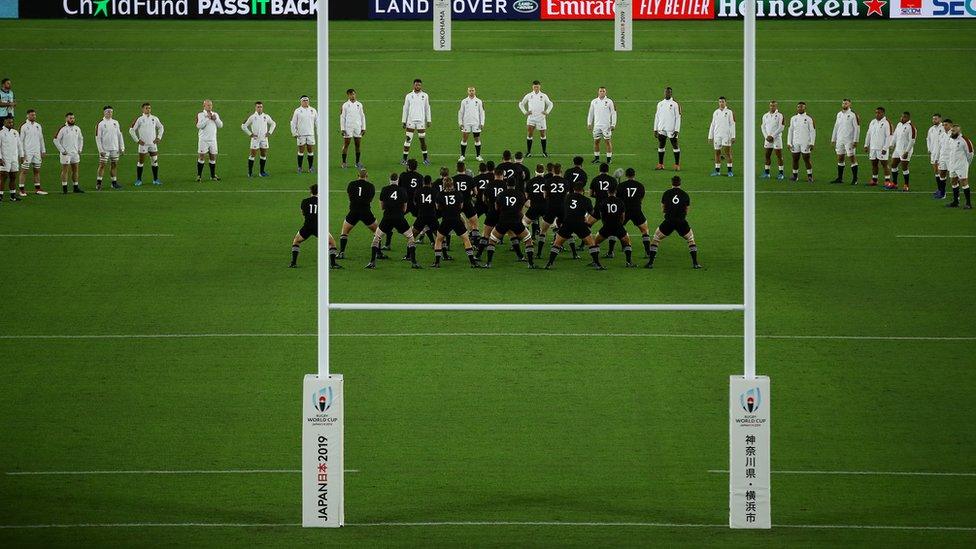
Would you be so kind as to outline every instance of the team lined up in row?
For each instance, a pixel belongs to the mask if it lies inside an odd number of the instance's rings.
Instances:
[[[573,237],[578,237],[589,250],[592,267],[601,270],[600,243],[611,240],[607,257],[612,257],[615,240],[622,242],[627,267],[633,267],[631,241],[625,226],[630,222],[641,232],[648,268],[652,268],[660,241],[675,231],[687,241],[694,269],[701,268],[693,232],[686,219],[690,198],[680,187],[681,179],[676,176],[661,201],[664,218],[652,237],[643,211],[644,185],[635,179],[636,173],[632,168],[609,175],[609,164],[601,164],[599,173],[591,182],[582,167],[584,158],[574,157],[574,166],[564,173],[560,164],[537,165],[534,178],[522,162],[522,154],[505,151],[501,163],[496,166],[490,161],[479,166],[479,175],[474,175],[459,161],[454,175],[442,167],[437,178],[420,175],[416,159],[409,159],[405,173],[391,174],[389,184],[381,189],[378,197],[383,217],[378,222],[371,209],[376,190],[364,168],[359,171],[359,178],[348,184],[349,211],[344,219],[337,249],[330,234],[330,254],[333,267],[338,267],[336,260],[344,258],[350,231],[361,222],[372,231],[371,259],[366,268],[375,269],[377,259],[387,259],[382,250],[389,250],[393,233],[397,232],[407,237],[407,252],[405,258],[417,269],[416,245],[427,235],[434,246],[434,267],[439,267],[442,259],[451,259],[447,251],[451,234],[461,237],[471,267],[491,267],[496,247],[507,237],[511,237],[511,247],[518,259],[535,268],[534,257],[542,255],[550,227],[556,232],[546,268],[550,268],[567,242],[575,259],[579,258]],[[317,199],[313,196],[302,202],[302,209],[306,222],[293,241],[291,267],[296,265],[301,242],[317,233]],[[590,227],[602,220],[602,225],[594,238]],[[406,220],[407,213],[413,217],[412,225]],[[589,197],[583,195],[589,182]],[[479,263],[486,251],[486,263]],[[479,219],[482,215],[484,220],[479,231]]]

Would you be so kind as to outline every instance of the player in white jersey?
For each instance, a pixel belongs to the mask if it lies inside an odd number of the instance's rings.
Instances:
[[[960,187],[965,197],[964,209],[972,209],[971,192],[968,180],[968,174],[974,155],[974,148],[972,142],[966,137],[961,134],[961,129],[959,125],[953,125],[951,129],[949,144],[951,151],[949,158],[949,176],[952,182],[953,200],[947,207],[954,208],[959,206]]]
[[[250,115],[241,126],[242,130],[250,139],[248,163],[248,178],[253,177],[253,168],[256,154],[260,153],[259,172],[259,177],[268,177],[269,175],[266,170],[267,154],[269,147],[269,141],[275,130],[277,125],[270,115],[264,112],[263,102],[257,101],[255,105],[255,112]]]
[[[904,111],[899,122],[895,128],[893,138],[893,150],[891,160],[892,183],[896,186],[898,185],[899,168],[904,176],[904,183],[902,189],[905,193],[910,190],[910,161],[913,154],[913,150],[917,135],[917,130],[912,121],[910,112]]]
[[[680,149],[678,141],[678,134],[681,128],[681,109],[679,104],[672,96],[672,89],[670,86],[665,88],[663,101],[658,102],[653,125],[653,132],[658,141],[658,161],[655,170],[663,170],[664,166],[665,146],[666,142],[670,140],[674,157],[674,171],[680,171]]]
[[[76,117],[71,111],[65,114],[65,123],[58,131],[53,142],[59,153],[59,158],[61,166],[61,177],[62,193],[67,195],[69,177],[73,184],[73,193],[84,194],[79,184],[79,165],[84,143],[82,131],[76,124]]]
[[[125,150],[123,136],[118,121],[114,119],[114,109],[110,106],[104,106],[103,111],[103,119],[96,124],[95,136],[96,146],[99,153],[99,164],[97,169],[96,190],[101,191],[104,173],[106,165],[110,166],[110,176],[112,189],[118,190],[122,188],[117,182],[118,160]]]
[[[612,163],[613,148],[612,141],[612,133],[617,124],[617,112],[613,100],[608,97],[606,88],[602,86],[598,88],[598,96],[591,101],[587,119],[588,130],[592,132],[594,143],[594,164],[600,163],[600,143],[602,139],[606,144],[606,164]]]
[[[164,135],[164,127],[159,118],[152,114],[152,105],[147,102],[142,104],[142,114],[135,118],[129,129],[129,134],[137,144],[138,156],[136,167],[137,176],[133,186],[141,186],[145,160],[147,155],[150,157],[154,185],[161,185],[158,173],[158,145]]]
[[[19,133],[14,127],[14,115],[7,115],[3,120],[3,127],[0,131],[0,199],[2,199],[3,184],[7,182],[11,201],[19,201],[20,199],[16,191],[18,175],[25,156],[23,145]]]
[[[885,114],[885,107],[876,107],[875,116],[871,121],[865,136],[864,152],[868,153],[872,166],[872,176],[869,186],[878,186],[879,163],[884,172],[885,179],[884,188],[888,190],[898,188],[891,183],[890,167],[888,161],[890,151],[893,144],[893,129]]]
[[[943,131],[941,114],[935,113],[932,117],[932,126],[928,129],[926,137],[926,145],[929,156],[931,166],[934,174],[937,187],[932,196],[935,199],[941,199],[945,198],[945,188],[942,182],[939,172],[938,167],[939,145],[941,140],[941,133]]]
[[[218,113],[213,110],[213,103],[209,99],[203,101],[203,111],[196,115],[196,126],[198,130],[198,143],[197,182],[201,181],[205,162],[209,161],[210,176],[212,181],[221,181],[216,172],[216,165],[218,152],[217,139],[218,129],[223,128],[223,123]]]
[[[291,132],[297,143],[297,173],[302,173],[302,165],[303,157],[307,160],[308,168],[308,173],[314,173],[314,148],[316,144],[315,138],[318,122],[317,109],[310,107],[310,98],[304,94],[300,99],[300,106],[295,109],[290,124]]]
[[[714,147],[714,170],[711,176],[719,176],[722,156],[726,159],[728,177],[733,177],[733,154],[732,147],[735,141],[735,121],[733,112],[727,106],[727,99],[723,96],[718,99],[719,106],[713,113],[712,119],[708,134],[708,139]]]
[[[785,126],[785,117],[778,109],[778,104],[775,100],[769,102],[769,111],[763,115],[761,125],[761,131],[764,142],[764,153],[765,157],[763,179],[770,179],[771,158],[774,150],[778,161],[778,174],[777,179],[782,180],[785,178],[783,156],[783,141],[782,136]]]
[[[407,165],[409,153],[413,140],[415,136],[419,138],[424,165],[430,164],[426,138],[426,130],[432,125],[429,95],[423,91],[423,82],[418,78],[413,81],[413,88],[405,97],[402,113],[402,126],[406,135],[403,147],[402,165]]]
[[[837,158],[837,177],[829,183],[838,184],[843,183],[843,173],[845,165],[845,159],[850,163],[852,174],[852,185],[858,185],[858,166],[856,158],[856,153],[860,132],[860,116],[851,109],[852,100],[844,98],[842,102],[842,109],[837,114],[831,138],[831,142],[834,147]]]
[[[523,115],[527,116],[526,158],[531,157],[535,130],[539,131],[543,157],[549,157],[547,150],[547,118],[553,109],[553,103],[547,95],[541,91],[541,81],[535,80],[532,84],[532,91],[524,96],[518,106]]]
[[[364,169],[361,160],[361,141],[366,132],[366,118],[363,104],[358,101],[355,89],[349,88],[347,92],[347,101],[343,103],[340,112],[340,132],[343,139],[343,144],[341,150],[341,168],[347,168],[347,157],[350,140],[354,141],[356,158],[355,165],[357,169]]]
[[[485,123],[485,110],[483,101],[476,94],[476,88],[472,86],[467,89],[467,96],[461,100],[458,113],[458,124],[461,132],[460,155],[458,162],[464,162],[467,148],[468,134],[473,135],[475,140],[476,160],[481,163],[483,159],[481,153],[482,147],[481,136]]]
[[[946,118],[942,120],[942,133],[939,134],[939,140],[937,162],[938,176],[941,181],[941,186],[942,196],[944,197],[946,193],[947,183],[949,180],[949,168],[948,164],[951,153],[950,141],[951,139],[951,129],[954,124],[951,119]]]
[[[799,162],[802,155],[806,170],[806,179],[809,184],[814,182],[811,154],[814,150],[816,139],[816,128],[814,118],[806,113],[806,103],[801,101],[797,103],[796,110],[797,114],[791,118],[787,138],[787,145],[790,150],[792,158],[792,171],[791,182],[797,182],[799,175]]]
[[[36,113],[35,109],[28,109],[27,114],[27,119],[20,129],[20,136],[24,149],[25,156],[19,181],[19,196],[26,196],[25,185],[26,176],[29,170],[33,171],[34,192],[38,195],[47,195],[46,191],[42,190],[41,185],[40,171],[42,160],[46,155],[46,148],[41,125],[36,122]]]

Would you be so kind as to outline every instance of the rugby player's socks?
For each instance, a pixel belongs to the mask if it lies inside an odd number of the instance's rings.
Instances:
[[[719,173],[721,168],[721,164],[717,162],[714,165],[714,171],[715,173]]]
[[[937,183],[939,191],[945,196],[947,184],[947,180],[938,176],[937,177]]]
[[[300,246],[296,245],[293,245],[291,249],[291,253],[292,257],[291,264],[293,266],[297,264],[297,261],[300,250]]]
[[[306,158],[307,156],[307,160],[308,168],[311,172],[314,166],[314,157],[315,159],[314,153],[307,153]]]
[[[260,173],[264,174],[266,169],[267,156],[261,156],[259,159],[259,163]]]
[[[812,178],[813,176],[813,170],[811,169],[807,169],[806,172],[806,174],[808,178]]]
[[[358,149],[355,154],[356,158],[356,163],[359,164],[361,163],[361,153]]]
[[[532,247],[527,245],[526,250],[526,257],[528,264],[530,267],[534,267],[534,251]]]
[[[434,265],[440,265],[442,257],[442,252],[440,249],[436,249],[435,252],[435,261]]]
[[[202,176],[203,170],[205,163],[202,161],[198,160],[197,165],[197,171],[198,177]]]
[[[465,252],[468,257],[469,261],[472,265],[477,265],[477,259],[475,258],[474,251],[472,247],[465,248]]]
[[[697,245],[693,244],[689,246],[689,250],[692,261],[693,266],[698,266],[698,250]]]
[[[656,255],[658,249],[657,246],[649,246],[648,256],[648,260],[646,266],[646,267],[650,267],[653,265]]]
[[[631,264],[632,260],[632,250],[631,246],[624,246],[623,249],[625,254],[626,262]]]
[[[899,172],[898,168],[893,168],[891,171],[891,179],[894,184],[897,185],[898,181],[898,176]]]
[[[541,143],[542,151],[544,155],[547,154],[547,138],[545,137],[541,137],[540,139]]]
[[[764,164],[764,174],[768,176],[770,175],[770,165],[766,164],[765,166]]]
[[[476,228],[474,229],[470,229],[468,235],[471,242],[479,242],[480,240],[480,231]]]
[[[417,265],[416,256],[416,243],[412,244],[408,244],[407,249],[407,258],[413,265]]]
[[[858,179],[858,164],[854,163],[851,167],[852,174],[853,178],[853,180],[855,183]]]
[[[151,169],[153,174],[153,178],[154,180],[158,180],[158,171],[159,173],[158,161],[154,160],[151,166]]]
[[[953,199],[952,203],[957,204],[959,203],[960,189],[959,185],[954,185],[952,188]]]
[[[657,150],[658,154],[658,161],[659,165],[664,163],[665,149],[661,147],[660,146]],[[677,159],[676,162],[677,164]]]
[[[210,160],[209,163],[209,168],[211,179],[216,178],[216,161],[214,160]]]
[[[462,157],[465,156],[467,148],[467,142],[465,141],[461,141],[460,146],[460,154]]]
[[[380,249],[379,248],[378,244],[379,243],[375,244],[371,247],[371,258],[370,263],[375,263],[376,260],[379,254]]]
[[[598,246],[592,246],[589,248],[589,252],[592,259],[596,266],[600,266],[600,250]]]
[[[843,179],[843,175],[845,164],[841,162],[837,164],[837,180],[841,180]],[[852,172],[853,170],[853,165],[852,167]]]
[[[101,177],[97,177],[96,180],[96,188],[100,190],[102,186],[103,178]]]
[[[674,157],[674,161],[676,165],[680,165],[680,156],[681,152],[679,148],[674,148],[673,151]],[[663,159],[662,162],[663,164]]]
[[[330,266],[334,267],[338,266],[336,261],[337,257],[337,251],[335,247],[330,247],[329,250],[329,256]]]
[[[479,239],[478,248],[476,255],[479,259],[489,243],[489,239],[483,236]]]
[[[910,173],[907,169],[903,171],[904,181],[904,183],[907,187],[909,184],[909,179]]]
[[[339,243],[340,245],[340,253],[344,253],[346,249],[348,242],[348,235],[340,235]]]
[[[731,161],[731,159],[728,163],[727,161],[727,170],[729,174],[732,174],[733,172],[733,165]]]
[[[608,164],[611,163],[612,158],[613,154],[612,152],[608,152],[607,154],[606,152],[606,159]],[[598,159],[599,159],[598,155],[597,158]]]
[[[645,251],[646,255],[650,256],[652,249],[651,242],[651,238],[649,234],[643,234],[642,237],[642,241]]]
[[[475,141],[476,154],[477,156],[481,156],[482,145],[480,139]]]
[[[254,158],[253,156],[249,156],[248,161],[248,175],[251,176],[253,175]]]
[[[489,266],[492,262],[495,251],[495,247],[492,243],[487,246],[487,260],[486,262]]]
[[[301,170],[303,166],[303,155],[298,153],[297,157],[297,161],[298,169]]]
[[[142,162],[136,164],[137,171],[137,180],[141,180],[143,175],[144,166]]]
[[[342,164],[346,164],[348,154],[346,153],[341,153],[341,160]]]
[[[62,181],[61,186],[62,184],[62,192],[63,194],[67,194],[68,192],[68,184],[66,181]]]
[[[546,267],[552,266],[554,262],[559,253],[562,251],[562,248],[557,246],[553,245],[551,249],[548,261]]]
[[[424,161],[428,161],[429,157],[428,151],[426,150],[422,150],[422,154],[423,158]]]
[[[572,256],[574,259],[578,257],[579,257],[576,244],[574,240],[570,240],[569,244]]]
[[[609,254],[613,254],[616,243],[616,239],[612,237],[609,241],[608,248],[608,252]]]
[[[526,142],[527,154],[531,154],[533,142],[534,141],[533,137],[530,136],[526,138]]]
[[[970,188],[967,184],[967,186],[963,187],[963,191],[967,205],[971,206],[971,193]]]
[[[525,256],[522,251],[518,238],[511,238],[512,244],[512,248],[517,257],[518,260],[521,261],[525,258]]]
[[[408,154],[409,153],[405,152],[402,154],[402,158],[403,162],[406,162],[408,158]]]

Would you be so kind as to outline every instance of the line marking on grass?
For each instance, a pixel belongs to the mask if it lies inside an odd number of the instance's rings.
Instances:
[[[288,193],[292,194],[297,193],[308,194],[308,188],[303,189],[174,189],[108,193],[98,196],[148,196],[161,194],[228,193]],[[868,196],[880,196],[891,197],[894,193],[882,193],[850,191],[810,190],[758,190],[755,194],[786,195],[809,195],[813,194],[826,195],[841,195],[861,197]],[[743,190],[695,189],[690,189],[691,194],[709,193],[714,194],[742,194]],[[330,193],[346,194],[346,189],[330,189]],[[896,196],[912,196],[921,197],[921,194],[897,193]],[[456,156],[450,154],[446,156]]]
[[[117,237],[121,238],[136,237],[174,237],[174,234],[87,234],[77,233],[75,234],[0,234],[0,237]]]
[[[409,333],[331,333],[331,337],[475,337],[565,337],[664,338],[732,339],[742,339],[742,335],[732,334],[626,333],[547,333],[535,332],[479,333],[413,332]],[[117,339],[191,339],[214,338],[313,338],[318,336],[314,333],[174,333],[170,334],[22,334],[18,335],[4,334],[0,335],[0,340]],[[842,340],[865,341],[976,341],[976,336],[867,336],[845,335],[757,335],[757,338],[776,340]]]
[[[976,98],[938,99],[853,98],[854,101],[862,102],[935,103],[976,103]],[[84,98],[68,99],[28,98],[21,100],[25,103],[104,103],[106,99],[90,99]],[[837,98],[823,99],[815,99],[803,98],[799,99],[779,98],[781,103],[789,103],[802,100],[808,103],[838,103]],[[155,98],[153,103],[200,103],[200,99],[196,98],[173,99],[161,98]],[[613,101],[622,104],[657,104],[661,99],[621,99]],[[217,103],[223,102],[230,103],[253,103],[253,98],[225,98],[212,100]],[[373,98],[363,103],[403,103],[404,98]],[[553,103],[589,104],[592,99],[557,99]],[[710,98],[693,99],[682,98],[680,103],[703,103],[714,104],[716,99]],[[483,99],[487,104],[501,103],[510,103],[516,106],[521,99],[488,99]],[[263,103],[294,103],[295,99],[287,99],[265,98]],[[117,103],[142,103],[146,98],[132,99],[120,99],[116,98],[110,100]],[[460,99],[430,99],[430,103],[447,103],[458,104]],[[330,99],[331,103],[344,103],[347,99]],[[770,99],[756,100],[756,104],[766,104]],[[198,156],[194,153],[185,153],[189,156]]]
[[[99,475],[200,475],[223,474],[297,474],[303,472],[299,469],[236,469],[234,470],[102,470],[80,471],[13,471],[5,472],[5,476],[76,476]],[[345,469],[344,473],[360,473],[359,469]]]
[[[81,51],[104,52],[177,54],[188,53],[199,53],[199,48],[130,47],[26,47],[0,47],[0,51],[15,52],[77,52]],[[891,47],[887,48],[859,48],[857,52],[868,53],[913,52],[969,52],[976,51],[974,47],[928,47],[924,48]],[[607,55],[606,48],[592,47],[594,48],[534,48],[530,51],[534,54],[561,54],[566,53]],[[499,54],[516,53],[523,54],[526,50],[522,48],[465,48],[455,53],[459,58],[469,54]],[[635,54],[642,52],[655,54],[668,53],[707,52],[728,53],[730,48],[665,48],[650,50],[636,50]],[[374,48],[370,49],[357,49],[355,53],[397,53],[414,52],[426,54],[430,53],[430,48]],[[261,53],[295,53],[308,54],[315,46],[304,48],[260,48]],[[790,47],[790,51],[803,52],[850,52],[851,48]],[[253,53],[255,49],[207,47],[207,53],[229,53],[244,52]]]
[[[897,235],[896,238],[954,238],[976,238],[976,235]]]
[[[805,470],[772,470],[771,473],[776,474],[819,475],[848,475],[871,476],[934,476],[957,477],[976,477],[976,473],[970,472],[923,472],[901,471],[827,471]],[[728,474],[728,470],[708,470],[708,473]]]
[[[727,523],[706,524],[702,523],[634,522],[616,522],[530,521],[428,521],[424,522],[393,522],[345,523],[346,527],[384,527],[388,528],[407,527],[483,527],[503,526],[516,527],[649,528],[729,528]],[[302,526],[298,523],[218,523],[196,522],[168,523],[134,522],[124,523],[2,524],[0,529],[59,529],[82,528],[297,528]],[[925,531],[952,531],[971,532],[976,531],[976,527],[919,525],[853,525],[821,524],[774,524],[772,528],[824,529],[904,530]]]

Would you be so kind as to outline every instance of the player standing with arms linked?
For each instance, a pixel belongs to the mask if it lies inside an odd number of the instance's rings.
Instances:
[[[361,170],[363,167],[361,161],[361,142],[366,132],[366,119],[363,104],[358,101],[355,89],[349,88],[347,92],[347,101],[343,103],[340,113],[340,131],[343,141],[341,152],[341,168],[347,168],[347,157],[350,140],[354,141],[356,158],[355,167]]]
[[[791,118],[787,139],[787,145],[791,151],[792,161],[792,171],[791,182],[797,182],[799,175],[799,162],[802,155],[806,168],[807,183],[814,183],[811,154],[815,148],[816,134],[815,120],[806,112],[806,103],[801,101],[796,105],[797,114]]]
[[[205,161],[209,158],[209,165],[211,181],[221,181],[216,172],[216,165],[218,152],[217,139],[218,129],[223,127],[223,123],[218,114],[213,111],[213,103],[210,99],[203,101],[203,111],[196,115],[196,126],[198,130],[198,143],[197,182],[201,181]]]
[[[461,100],[458,115],[458,123],[461,134],[459,162],[464,162],[468,144],[468,137],[470,133],[475,139],[476,160],[481,163],[483,159],[481,153],[482,147],[481,136],[485,123],[485,110],[483,101],[476,96],[476,88],[472,86],[467,89],[467,96]]]
[[[527,122],[526,157],[531,157],[535,130],[539,131],[543,156],[549,157],[547,150],[547,118],[553,109],[553,104],[549,97],[541,91],[541,81],[535,80],[532,84],[532,91],[524,96],[518,106],[523,115],[527,115]]]
[[[137,176],[133,186],[141,186],[145,159],[147,153],[151,160],[151,166],[153,177],[152,184],[157,185],[161,184],[158,173],[158,145],[164,135],[164,126],[156,116],[152,114],[151,103],[142,103],[142,115],[135,119],[129,129],[129,134],[137,144],[138,150],[138,158],[136,168]]]
[[[27,112],[27,119],[21,127],[20,132],[21,141],[23,145],[25,158],[22,167],[19,183],[19,196],[26,196],[24,189],[25,180],[29,169],[33,171],[34,191],[36,195],[47,195],[48,193],[41,188],[40,168],[42,164],[42,160],[46,155],[46,149],[41,125],[36,122],[36,112],[31,108]]]
[[[965,197],[965,204],[964,209],[972,209],[971,192],[968,180],[968,174],[974,155],[974,148],[970,139],[962,135],[960,125],[954,125],[951,130],[949,145],[951,149],[948,166],[948,172],[952,182],[953,201],[947,207],[954,208],[959,206],[959,200],[960,186]]]
[[[99,154],[99,164],[97,169],[96,190],[101,191],[105,167],[110,166],[111,187],[116,190],[123,188],[117,183],[118,160],[125,150],[124,139],[118,121],[114,119],[114,109],[110,106],[104,106],[103,111],[103,118],[96,126],[96,144]]]
[[[654,119],[653,128],[654,135],[658,141],[658,161],[655,170],[663,170],[664,166],[665,146],[667,141],[670,140],[674,157],[674,171],[680,171],[680,149],[678,141],[678,134],[681,128],[681,109],[679,103],[672,98],[672,89],[670,86],[665,88],[663,100],[658,103]]]
[[[715,160],[714,170],[711,176],[720,176],[721,158],[725,155],[728,177],[733,177],[733,164],[732,147],[735,142],[735,121],[733,112],[727,106],[727,99],[723,96],[718,99],[718,108],[714,111],[708,134],[708,140],[713,143]]]
[[[672,178],[672,188],[664,193],[661,200],[664,219],[655,232],[654,238],[651,244],[649,259],[645,267],[652,270],[660,242],[675,231],[687,241],[694,270],[703,268],[698,261],[698,250],[693,231],[687,221],[687,213],[690,206],[690,198],[687,193],[680,188],[681,182],[680,177],[676,176]]]
[[[424,165],[430,165],[426,136],[426,131],[432,125],[429,95],[423,91],[422,79],[416,78],[413,83],[413,89],[405,97],[402,115],[402,126],[406,133],[401,164],[406,165],[413,140],[415,136],[419,139]]]
[[[266,171],[267,153],[269,146],[269,139],[273,134],[277,126],[276,122],[265,112],[262,101],[256,101],[255,106],[255,112],[248,117],[241,126],[242,130],[250,139],[248,163],[248,178],[253,177],[253,170],[255,155],[260,152],[259,174],[261,178],[270,176]]]
[[[897,187],[892,185],[888,158],[892,143],[893,128],[885,115],[885,108],[877,107],[875,111],[875,118],[871,120],[866,134],[864,152],[868,153],[872,166],[872,176],[869,186],[878,186],[879,164],[884,172],[885,179],[884,188],[890,190]]]
[[[588,130],[592,132],[594,143],[594,158],[591,162],[595,164],[600,163],[600,144],[601,138],[606,144],[606,164],[612,163],[613,148],[612,141],[612,133],[617,123],[617,112],[613,100],[608,97],[606,88],[602,86],[598,89],[598,96],[591,101],[587,120]]]
[[[845,158],[849,161],[853,177],[851,185],[858,185],[858,166],[856,158],[857,145],[859,140],[860,124],[859,116],[851,108],[851,99],[843,99],[842,108],[837,114],[831,138],[831,142],[837,155],[837,178],[830,182],[836,184],[843,183],[843,173],[845,165]]]
[[[914,146],[917,136],[917,130],[912,121],[910,112],[904,111],[894,131],[894,147],[891,162],[892,181],[896,187],[898,183],[899,166],[904,176],[903,192],[908,192],[910,189],[909,183],[910,173],[909,168]]]
[[[65,123],[58,131],[53,141],[60,154],[62,194],[67,194],[69,176],[73,184],[73,193],[82,194],[85,192],[79,187],[79,169],[80,157],[83,151],[84,140],[81,129],[77,126],[75,116],[71,111],[65,114]]]
[[[765,156],[764,169],[761,179],[770,179],[771,158],[774,150],[777,157],[779,169],[777,179],[782,181],[785,177],[783,156],[782,151],[783,147],[782,136],[785,126],[785,120],[783,115],[778,109],[778,104],[776,100],[769,102],[769,111],[763,115],[761,125],[761,131],[764,141],[764,152]]]

